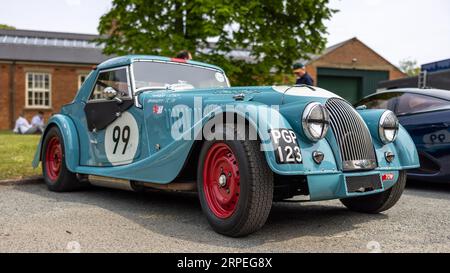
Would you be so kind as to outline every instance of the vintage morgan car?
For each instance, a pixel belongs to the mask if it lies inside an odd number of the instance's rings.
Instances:
[[[43,174],[49,190],[59,192],[77,190],[91,184],[141,191],[149,189],[198,192],[202,209],[209,223],[216,232],[233,237],[245,236],[258,230],[266,223],[273,201],[316,201],[338,199],[350,210],[366,213],[379,213],[392,207],[399,199],[405,187],[406,170],[419,167],[418,155],[413,142],[392,111],[356,109],[345,100],[332,93],[317,87],[306,86],[231,87],[222,68],[203,63],[153,56],[126,56],[112,59],[97,66],[89,75],[72,102],[51,118],[39,144],[33,164],[36,169],[41,161]]]

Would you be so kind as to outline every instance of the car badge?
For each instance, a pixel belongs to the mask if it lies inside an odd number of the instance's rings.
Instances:
[[[153,113],[156,114],[162,114],[164,107],[165,106],[155,105],[153,107]]]
[[[362,160],[360,161],[355,163],[355,165],[361,168],[368,168],[370,166],[371,162],[368,160]]]
[[[394,180],[394,174],[392,173],[385,173],[387,174],[383,174],[382,177],[382,181],[390,181]]]

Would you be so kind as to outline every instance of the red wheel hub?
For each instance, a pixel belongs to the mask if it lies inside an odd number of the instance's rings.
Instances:
[[[218,218],[225,219],[230,217],[236,210],[240,194],[240,177],[238,163],[234,154],[229,146],[224,143],[215,143],[210,148],[205,159],[203,173],[203,188],[206,200],[210,209]]]
[[[60,141],[58,137],[54,136],[49,140],[45,156],[45,160],[46,174],[49,179],[54,182],[57,180],[61,171],[62,161],[62,150]]]

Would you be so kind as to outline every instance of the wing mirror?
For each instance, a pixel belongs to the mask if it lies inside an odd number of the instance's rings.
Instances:
[[[117,97],[118,93],[113,87],[106,87],[103,91],[103,96],[108,100],[114,100],[118,102],[118,103],[122,103],[122,101],[121,99]]]

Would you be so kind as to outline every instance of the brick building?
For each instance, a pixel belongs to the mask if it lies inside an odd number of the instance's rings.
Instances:
[[[93,66],[109,58],[102,54],[102,48],[93,41],[99,36],[91,35],[19,30],[0,30],[0,130],[9,129],[13,127],[15,120],[22,111],[29,121],[37,111],[42,110],[47,118],[53,113],[59,111],[62,105],[70,102]]]
[[[325,50],[322,55],[313,56],[306,66],[308,72],[314,79],[317,86],[328,89],[338,94],[352,102],[356,102],[363,97],[377,91],[378,82],[403,78],[407,76],[395,66],[381,56],[372,49],[356,38],[351,39],[330,47]]]

